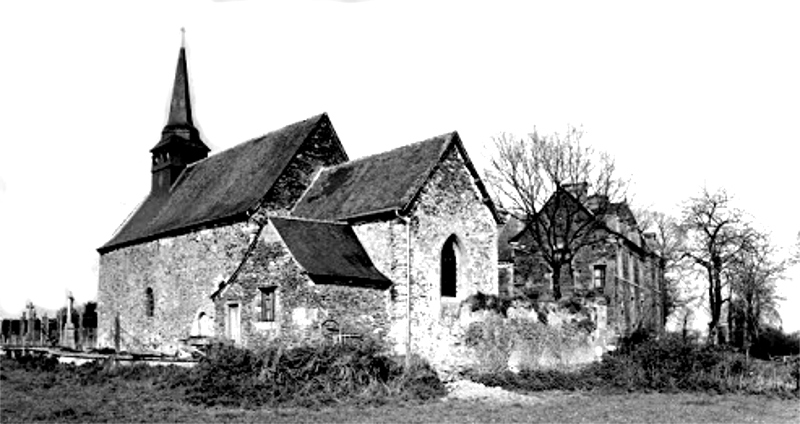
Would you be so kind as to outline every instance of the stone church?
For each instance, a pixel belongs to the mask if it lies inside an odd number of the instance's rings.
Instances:
[[[452,320],[464,298],[478,291],[497,294],[497,250],[498,214],[456,131],[368,157],[350,161],[327,114],[320,114],[211,155],[193,122],[185,49],[180,48],[168,120],[152,152],[150,193],[99,251],[100,257],[98,304],[99,313],[98,344],[134,351],[152,350],[206,336],[224,338],[249,348],[276,342],[292,344],[328,337],[374,337],[385,341],[399,353],[413,352],[428,357],[446,354]]]

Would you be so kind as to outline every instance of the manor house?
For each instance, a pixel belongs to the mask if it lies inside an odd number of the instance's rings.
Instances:
[[[534,232],[537,227],[535,223],[510,217],[501,232],[499,250],[500,293],[512,296],[520,294],[546,301],[577,299],[595,307],[595,320],[600,338],[609,341],[638,329],[661,331],[665,323],[664,264],[658,252],[655,234],[642,232],[634,215],[626,202],[610,202],[607,197],[600,195],[589,196],[587,183],[567,184],[557,189],[534,218],[563,223],[573,228],[557,230],[549,236],[559,238],[561,233],[575,235],[579,226],[585,232],[568,262],[560,271],[559,290],[555,290],[552,270],[545,258],[547,243],[537,242]]]

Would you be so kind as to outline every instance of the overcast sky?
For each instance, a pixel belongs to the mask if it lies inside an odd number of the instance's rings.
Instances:
[[[180,27],[185,27],[195,120],[213,153],[320,112],[328,112],[348,154],[354,159],[457,129],[479,168],[491,137],[499,132],[560,131],[569,123],[585,127],[584,141],[615,156],[619,170],[633,181],[634,205],[677,214],[681,202],[707,188],[725,187],[758,226],[771,232],[776,243],[788,249],[800,229],[796,164],[800,150],[800,9],[792,2],[563,2],[367,1],[297,0],[195,2],[1,2],[0,16],[0,307],[15,313],[29,300],[51,309],[62,305],[67,289],[82,303],[95,297],[97,286],[97,251],[148,192],[150,183],[150,150],[158,141],[164,125],[180,42]],[[787,300],[781,308],[786,330],[800,330],[800,270],[794,268],[780,288]]]

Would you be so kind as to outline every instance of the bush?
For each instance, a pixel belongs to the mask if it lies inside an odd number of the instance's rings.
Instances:
[[[787,334],[777,328],[765,327],[751,346],[750,352],[753,357],[768,360],[773,357],[782,356],[790,356],[800,354],[800,334]]]
[[[407,371],[393,359],[381,353],[382,348],[371,340],[340,344],[325,343],[288,349],[277,346],[256,352],[227,345],[219,345],[211,348],[208,355],[192,370],[193,383],[187,391],[187,399],[192,403],[210,405],[237,405],[241,406],[287,404],[305,406],[347,401],[380,403],[392,398],[411,400],[424,400],[444,395],[444,387],[431,367],[418,359]]]
[[[577,371],[539,370],[523,370],[519,373],[473,374],[472,379],[491,386],[499,386],[512,390],[530,391],[549,390],[611,390],[644,391],[652,390],[669,392],[680,391],[712,391],[721,392],[742,391],[752,393],[768,392],[786,394],[797,386],[792,365],[783,366],[761,361],[749,361],[742,355],[726,348],[699,344],[693,341],[686,341],[676,335],[667,335],[659,339],[647,338],[637,343],[632,340],[641,338],[641,334],[627,340],[623,348],[605,355],[601,362],[591,364]]]

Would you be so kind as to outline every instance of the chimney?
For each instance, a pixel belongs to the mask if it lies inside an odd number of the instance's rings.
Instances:
[[[655,248],[657,244],[656,234],[652,232],[646,232],[642,234],[646,245],[651,248],[651,250]]]
[[[571,183],[563,184],[562,187],[582,203],[586,202],[588,191],[588,182],[581,182],[579,183]]]

